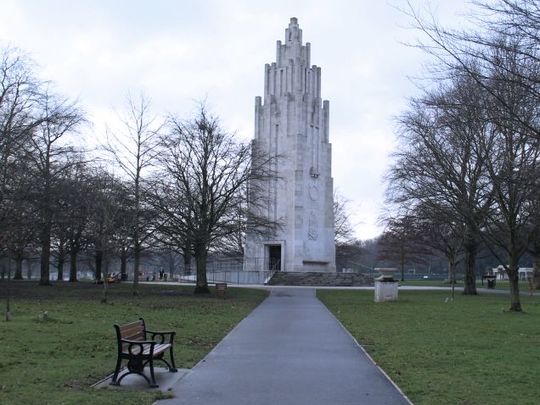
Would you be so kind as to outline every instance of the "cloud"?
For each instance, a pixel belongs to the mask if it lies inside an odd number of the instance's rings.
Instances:
[[[312,43],[312,63],[322,67],[322,96],[331,102],[330,140],[333,145],[333,172],[335,183],[346,197],[354,201],[357,236],[368,239],[380,232],[377,220],[383,200],[384,186],[381,181],[389,161],[388,156],[395,146],[393,117],[405,109],[407,97],[418,91],[407,77],[418,76],[425,57],[417,50],[404,46],[403,42],[413,42],[418,33],[403,28],[409,22],[394,6],[404,5],[403,1],[379,2],[369,0],[333,1],[301,0],[297,1],[277,0],[271,2],[244,0],[231,1],[213,0],[202,2],[192,0],[120,1],[4,0],[0,17],[0,40],[14,44],[30,52],[40,65],[43,77],[54,81],[60,91],[72,98],[78,98],[95,124],[88,129],[90,138],[101,138],[106,122],[115,119],[111,109],[122,109],[128,91],[136,93],[143,91],[152,99],[154,110],[163,114],[189,115],[198,101],[207,100],[211,109],[222,118],[222,125],[247,140],[253,136],[254,97],[263,94],[263,64],[275,61],[275,40],[282,40],[290,17],[297,17],[303,32],[303,40]],[[444,22],[456,21],[456,12],[464,9],[465,0],[449,2],[431,0],[437,4]],[[425,4],[423,0],[414,3]]]

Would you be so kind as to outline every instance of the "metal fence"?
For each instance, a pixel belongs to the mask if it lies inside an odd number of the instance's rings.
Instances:
[[[211,258],[207,264],[207,279],[209,283],[220,282],[225,282],[231,284],[266,284],[274,274],[276,270],[263,270],[264,260],[261,258],[253,258],[246,260],[242,257],[223,257],[219,258]],[[186,282],[196,282],[196,269],[193,262],[190,270],[182,272],[179,277],[179,281]]]

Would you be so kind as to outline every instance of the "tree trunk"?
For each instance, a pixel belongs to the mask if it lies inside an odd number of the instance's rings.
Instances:
[[[171,281],[173,280],[173,276],[175,273],[175,262],[174,257],[172,252],[169,252],[168,257],[168,270]]]
[[[533,261],[534,270],[533,277],[533,283],[534,289],[539,289],[540,287],[540,255],[535,255]]]
[[[10,311],[11,305],[11,261],[9,256],[9,252],[8,251],[7,266],[7,276],[6,297],[6,304],[5,317],[5,321],[10,321],[11,319],[11,309]]]
[[[51,239],[51,221],[47,221],[43,226],[41,234],[41,240],[40,277],[39,285],[49,286],[52,285],[50,281],[50,261]]]
[[[33,262],[31,260],[27,260],[27,279],[30,280],[31,280],[33,273]]]
[[[464,247],[465,253],[465,267],[464,290],[464,295],[477,295],[475,270],[477,249],[477,243],[469,241],[469,243],[466,243]]]
[[[133,290],[132,292],[134,296],[140,295],[139,294],[138,290],[139,278],[140,256],[140,245],[138,240],[135,241],[134,250],[134,265],[133,274],[134,272],[133,279]]]
[[[138,155],[137,160],[137,170],[135,178],[135,217],[133,241],[134,241],[134,258],[133,281],[133,290],[132,292],[134,296],[139,295],[138,287],[139,281],[140,253],[141,255],[140,225],[140,182],[140,161]]]
[[[64,250],[63,246],[60,246],[58,254],[57,267],[57,281],[63,281],[64,277],[64,272],[65,256],[66,254]]]
[[[23,278],[22,270],[24,257],[23,258],[23,254],[19,252],[15,256],[15,272],[13,278],[13,280],[22,280]]]
[[[197,277],[196,286],[194,292],[196,294],[206,294],[210,293],[208,286],[206,270],[207,258],[207,252],[206,248],[201,246],[202,247],[195,248],[195,256],[197,271]]]
[[[507,273],[509,278],[510,288],[510,294],[511,302],[510,311],[518,312],[522,312],[522,309],[520,301],[519,288],[519,267],[517,258],[512,255],[509,258],[509,266],[507,269]]]
[[[78,281],[77,276],[77,261],[78,249],[72,248],[70,254],[70,264],[69,281],[72,282],[76,282]]]
[[[104,276],[103,289],[103,293],[101,301],[101,303],[107,303],[108,297],[108,281],[107,281],[109,273],[108,270],[109,264],[108,257],[105,257]]]
[[[103,252],[100,250],[96,250],[95,255],[95,279],[98,281],[102,279],[102,272]]]
[[[127,271],[127,252],[122,251],[120,258],[121,262],[120,267],[121,280],[125,282],[128,278]]]
[[[449,274],[449,278],[451,285],[451,297],[452,301],[454,300],[455,296],[455,292],[456,276],[455,278],[456,270],[456,265],[455,260],[451,259],[453,260],[449,260],[448,266]]]
[[[190,249],[186,248],[183,248],[182,250],[183,254],[184,272],[185,275],[190,275],[191,273],[191,260],[192,258]]]
[[[400,249],[400,256],[401,274],[401,281],[403,282],[405,281],[404,277],[405,263],[405,251],[403,246],[401,246]]]

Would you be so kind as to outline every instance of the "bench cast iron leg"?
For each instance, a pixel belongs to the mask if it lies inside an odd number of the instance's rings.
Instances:
[[[153,359],[151,357],[149,363],[150,364],[150,368],[151,382],[150,387],[153,388],[158,388],[159,386],[156,382],[155,378],[154,371]]]
[[[175,365],[173,353],[173,350],[172,345],[169,350],[170,353],[171,365],[169,368],[169,372],[176,372],[178,371]]]
[[[110,385],[119,385],[119,381],[118,383],[117,380],[120,370],[121,366],[121,357],[119,356],[118,355],[115,371],[111,381]]]

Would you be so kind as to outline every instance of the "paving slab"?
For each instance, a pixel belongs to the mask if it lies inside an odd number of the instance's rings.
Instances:
[[[315,296],[315,289],[273,288],[270,296],[221,341],[212,352],[173,387],[174,398],[156,402],[160,405],[184,404],[195,405],[271,405],[299,405],[356,404],[377,405],[411,404],[408,400],[380,369],[374,364],[337,320]]]
[[[115,389],[138,390],[159,391],[163,392],[172,391],[174,385],[190,371],[189,369],[178,369],[178,371],[174,373],[169,372],[167,368],[159,367],[155,367],[154,370],[156,381],[159,387],[155,388],[150,388],[147,381],[142,377],[136,374],[130,374],[123,378],[120,386],[116,386],[110,385],[112,378],[112,374],[93,385],[94,388],[103,389],[101,388]],[[126,369],[120,372],[119,377],[120,378],[129,371]],[[148,367],[145,370],[149,376]]]

